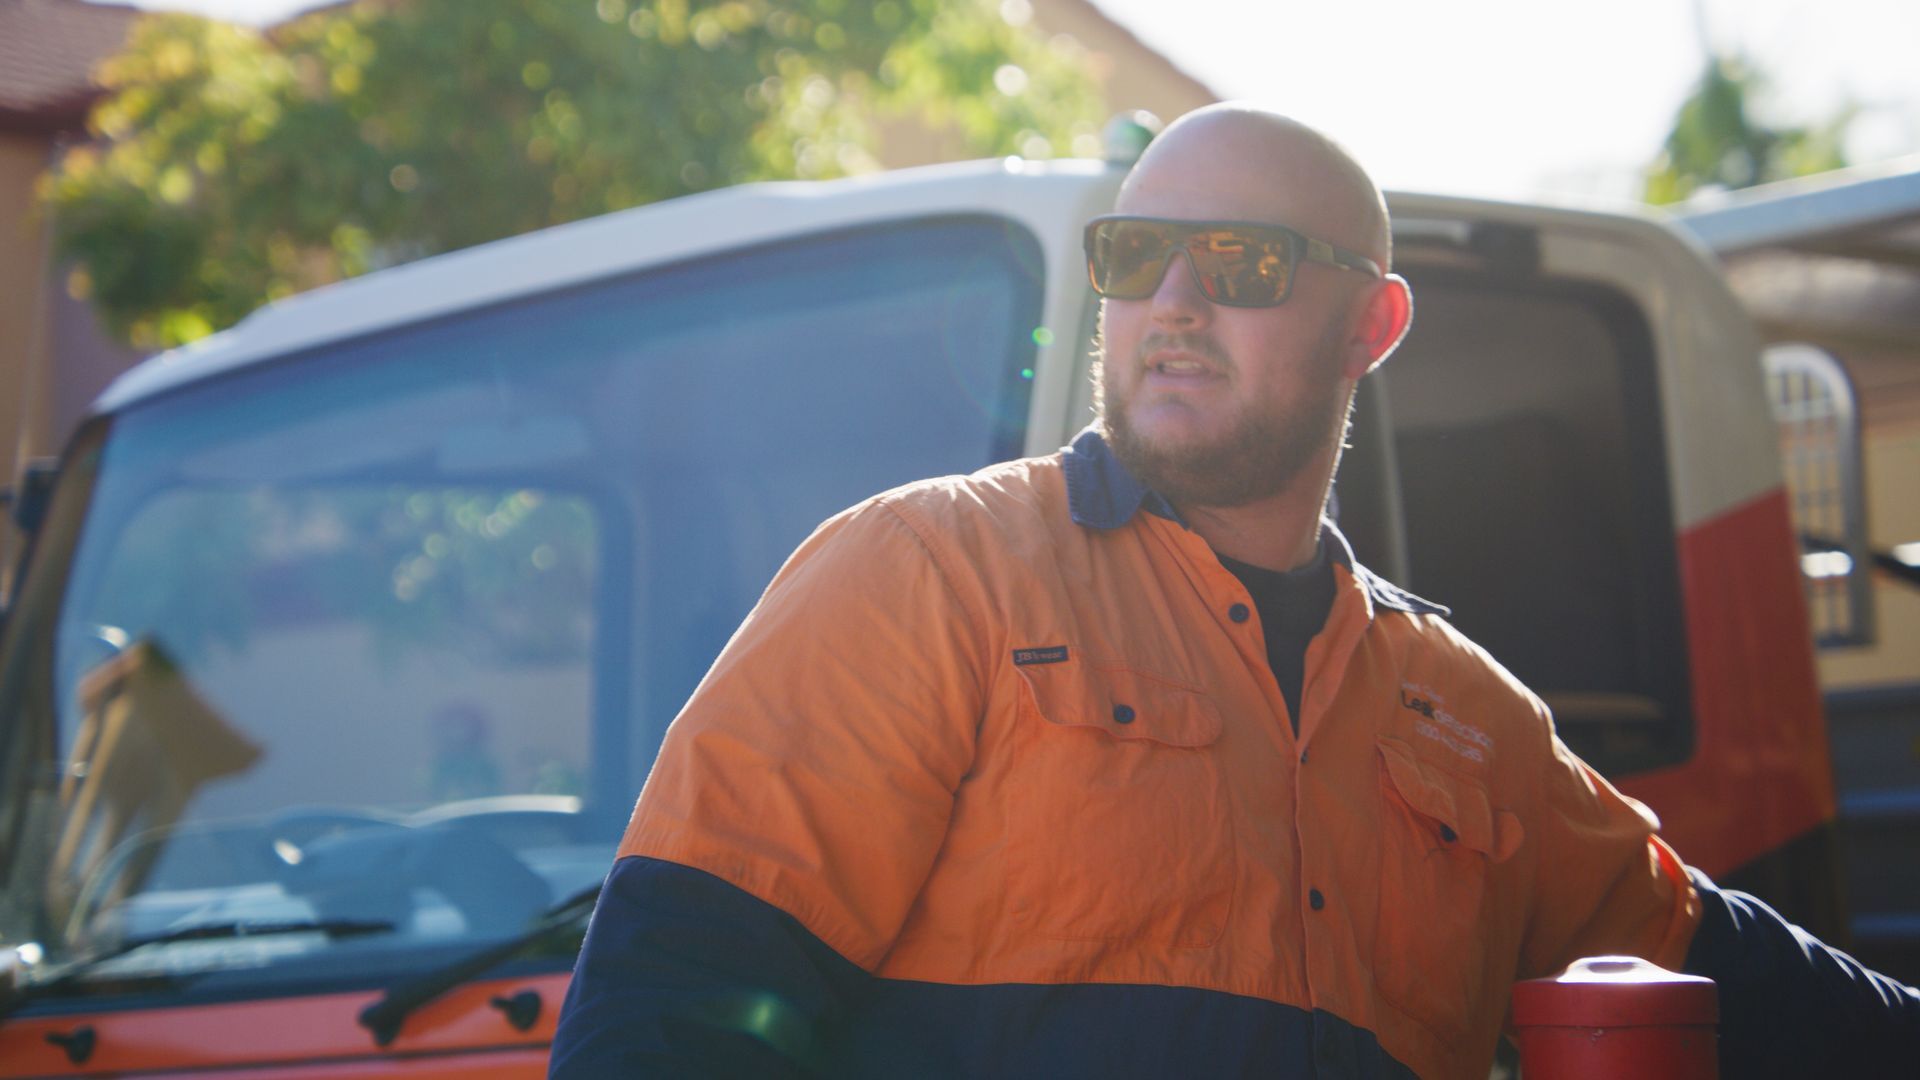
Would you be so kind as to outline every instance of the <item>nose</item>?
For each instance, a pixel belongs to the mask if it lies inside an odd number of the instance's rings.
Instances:
[[[1190,253],[1183,247],[1175,249],[1167,259],[1160,282],[1151,298],[1153,322],[1168,330],[1190,330],[1206,325],[1212,317],[1212,304],[1200,289]]]

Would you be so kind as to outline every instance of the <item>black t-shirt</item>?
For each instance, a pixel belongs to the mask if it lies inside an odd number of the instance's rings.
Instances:
[[[1281,688],[1295,735],[1299,733],[1299,709],[1304,677],[1304,656],[1310,641],[1324,626],[1335,596],[1335,582],[1323,539],[1312,563],[1292,571],[1282,572],[1256,567],[1216,554],[1223,566],[1235,574],[1250,594],[1262,626],[1269,664]]]

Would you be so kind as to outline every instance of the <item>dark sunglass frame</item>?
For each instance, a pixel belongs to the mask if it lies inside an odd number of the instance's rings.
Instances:
[[[1149,298],[1158,288],[1166,271],[1166,263],[1176,252],[1183,255],[1197,287],[1215,305],[1255,308],[1278,306],[1289,297],[1299,262],[1308,261],[1367,274],[1375,279],[1385,276],[1380,266],[1365,256],[1309,236],[1287,226],[1268,223],[1236,221],[1194,221],[1118,214],[1098,216],[1087,223],[1083,238],[1090,280],[1096,293],[1106,299],[1135,300]],[[1281,242],[1287,257],[1285,278],[1277,295],[1270,299],[1242,300],[1226,299],[1224,290],[1208,288],[1207,277],[1196,260],[1191,246],[1196,238],[1219,232],[1233,232],[1268,244]],[[1161,251],[1150,261],[1157,269],[1151,274],[1151,285],[1135,291],[1109,289],[1103,286],[1099,234],[1104,226],[1130,222],[1162,226],[1168,235]]]

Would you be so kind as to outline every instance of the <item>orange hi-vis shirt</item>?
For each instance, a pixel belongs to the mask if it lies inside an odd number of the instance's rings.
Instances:
[[[789,559],[671,727],[619,851],[705,871],[792,916],[840,955],[878,978],[957,986],[1111,984],[1215,991],[1332,1015],[1375,1037],[1384,1053],[1422,1077],[1484,1078],[1516,979],[1545,975],[1584,955],[1626,952],[1679,968],[1699,915],[1695,894],[1648,811],[1603,780],[1559,742],[1544,704],[1443,618],[1360,568],[1331,527],[1338,596],[1307,654],[1296,738],[1246,590],[1199,536],[1168,515],[1112,502],[1100,486],[1106,448],[1091,431],[1065,453],[911,485],[876,497],[829,520]]]

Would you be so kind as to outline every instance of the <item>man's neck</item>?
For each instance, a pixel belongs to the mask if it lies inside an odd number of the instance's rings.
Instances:
[[[1323,499],[1308,501],[1287,493],[1242,506],[1230,507],[1176,506],[1184,520],[1219,554],[1256,567],[1283,572],[1296,569],[1310,563],[1317,553]]]
[[[1216,553],[1255,567],[1282,572],[1297,570],[1312,561],[1317,553],[1323,513],[1329,498],[1340,455],[1337,444],[1324,448],[1318,456],[1294,473],[1288,486],[1267,496],[1237,506],[1209,506],[1173,501],[1173,506],[1187,524],[1206,541]]]

